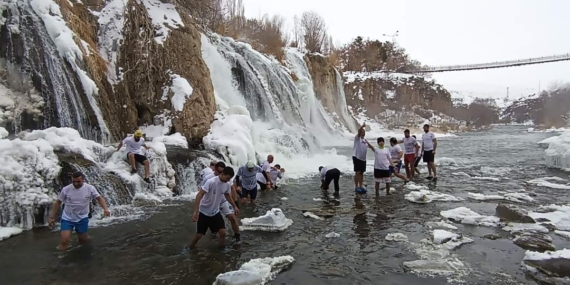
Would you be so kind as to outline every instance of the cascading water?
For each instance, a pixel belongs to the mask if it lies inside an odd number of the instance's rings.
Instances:
[[[85,97],[75,71],[68,65],[58,52],[42,21],[30,5],[30,1],[10,0],[0,4],[0,14],[8,16],[0,22],[0,56],[4,58],[18,70],[12,70],[12,76],[16,76],[32,78],[33,84],[36,90],[40,91],[43,98],[46,103],[43,108],[43,121],[31,126],[18,124],[21,118],[15,118],[14,131],[18,132],[25,128],[46,128],[52,126],[76,128],[84,138],[98,141],[102,140],[102,127],[88,101]],[[3,65],[2,69],[7,69]]]

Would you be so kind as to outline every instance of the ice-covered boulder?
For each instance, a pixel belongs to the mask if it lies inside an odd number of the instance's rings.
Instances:
[[[273,231],[282,231],[289,227],[294,222],[290,219],[287,219],[281,209],[277,208],[273,208],[265,214],[265,215],[253,218],[246,218],[242,219],[242,223],[241,230],[250,230]]]
[[[253,259],[241,266],[239,270],[223,273],[217,276],[213,285],[263,285],[274,279],[277,274],[289,268],[293,263],[295,261],[293,257],[289,256],[279,256],[281,257]]]
[[[545,151],[545,155],[546,165],[550,167],[565,169],[570,168],[570,130],[566,130],[559,136],[555,139],[548,139],[548,147]]]
[[[527,250],[523,260],[523,266],[528,265],[522,269],[533,274],[540,279],[545,279],[539,275],[543,274],[549,277],[568,278],[570,277],[570,249],[564,249],[556,251],[548,251],[543,253]],[[568,284],[566,283],[547,283],[550,284]]]
[[[524,249],[536,251],[540,252],[549,251],[554,251],[555,247],[552,243],[552,239],[549,235],[541,233],[520,233],[522,234],[513,239],[513,243],[519,246]]]

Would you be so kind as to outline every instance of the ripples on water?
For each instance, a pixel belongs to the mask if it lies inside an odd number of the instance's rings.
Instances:
[[[438,186],[431,185],[429,189],[465,198],[465,202],[435,202],[428,204],[413,204],[405,200],[401,182],[395,183],[398,194],[387,197],[383,195],[376,198],[372,193],[356,200],[352,192],[353,184],[351,175],[341,178],[341,200],[337,203],[312,200],[319,197],[318,177],[293,181],[278,191],[262,194],[255,210],[247,206],[240,217],[252,217],[261,215],[271,208],[278,207],[295,223],[282,233],[242,232],[242,246],[232,246],[228,253],[220,253],[209,234],[200,241],[197,252],[184,256],[177,255],[195,230],[195,224],[190,223],[191,203],[179,202],[160,208],[160,212],[145,220],[91,229],[92,244],[76,246],[64,253],[55,252],[55,247],[58,243],[58,234],[41,229],[29,232],[0,243],[0,275],[7,284],[212,284],[217,274],[237,269],[243,263],[253,258],[291,255],[297,260],[291,269],[279,275],[272,284],[446,284],[446,278],[423,278],[404,272],[401,262],[419,259],[407,243],[388,242],[384,240],[386,234],[399,232],[407,235],[412,244],[431,237],[431,230],[424,226],[425,221],[440,219],[439,211],[465,206],[481,214],[493,215],[497,202],[468,200],[467,192],[488,194],[509,190],[524,189],[537,195],[534,202],[525,206],[533,208],[540,204],[569,202],[567,195],[558,195],[565,191],[526,185],[522,182],[538,177],[553,176],[568,178],[566,173],[544,168],[542,151],[535,143],[553,134],[526,133],[524,128],[501,127],[485,132],[460,134],[456,137],[439,140],[438,157],[452,158],[457,164],[438,167]],[[459,232],[475,240],[454,251],[473,271],[463,279],[472,284],[511,284],[530,283],[518,268],[525,251],[513,244],[509,235],[499,229],[456,224]],[[463,172],[473,176],[496,177],[500,181],[475,180],[452,173]],[[330,218],[319,220],[302,216],[304,210],[324,214]],[[483,239],[483,235],[496,232],[504,238],[496,240]],[[555,245],[560,248],[568,243],[553,235]],[[374,189],[370,172],[366,178],[370,189]],[[324,237],[331,232],[340,233],[338,238]]]

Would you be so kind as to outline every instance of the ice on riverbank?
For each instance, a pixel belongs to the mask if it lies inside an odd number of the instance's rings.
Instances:
[[[23,230],[21,228],[13,227],[0,227],[0,241],[5,240],[11,237],[19,234],[22,233]]]
[[[244,218],[241,220],[242,226],[240,226],[240,230],[248,230],[271,231],[282,231],[286,229],[294,223],[291,219],[287,219],[281,209],[277,208],[273,208],[265,214],[265,215],[253,218]]]
[[[291,267],[295,260],[292,256],[282,256],[278,257],[273,257],[253,259],[244,264],[237,270],[224,273],[218,275],[213,285],[264,285],[275,278],[279,273]]]
[[[459,208],[452,209],[445,211],[441,211],[440,214],[444,217],[451,220],[465,224],[477,225],[484,226],[488,226],[492,227],[500,225],[500,220],[498,217],[481,215],[466,207],[457,207]]]
[[[417,191],[412,191],[405,195],[405,199],[411,202],[416,203],[429,203],[435,201],[451,201],[455,202],[459,201],[463,201],[463,198],[453,196],[448,194],[440,193],[428,190],[426,186],[417,185],[411,182],[406,184],[405,188],[410,189],[416,190]]]

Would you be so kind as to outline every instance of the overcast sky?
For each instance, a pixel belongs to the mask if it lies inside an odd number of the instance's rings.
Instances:
[[[257,17],[266,13],[282,15],[288,19],[307,10],[314,10],[323,17],[335,42],[347,43],[358,35],[374,39],[389,40],[393,38],[382,35],[399,32],[395,42],[407,49],[411,57],[429,65],[467,64],[527,58],[570,53],[570,38],[568,30],[570,26],[570,0],[478,0],[474,1],[454,0],[351,0],[347,1],[313,0],[243,0],[247,17]],[[519,67],[474,71],[460,71],[434,74],[433,78],[450,90],[468,93],[481,97],[504,97],[508,86],[512,98],[535,93],[540,85],[541,89],[546,89],[556,82],[570,82],[570,61],[561,62]],[[293,25],[289,22],[288,29]]]

